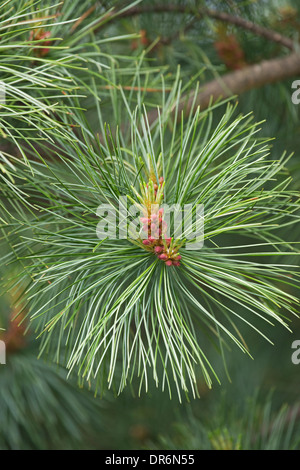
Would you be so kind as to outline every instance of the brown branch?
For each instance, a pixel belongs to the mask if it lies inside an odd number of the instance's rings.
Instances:
[[[110,18],[112,20],[130,17],[142,14],[153,13],[174,13],[172,12],[191,14],[195,15],[200,18],[207,16],[220,21],[232,24],[236,26],[251,32],[266,39],[282,45],[290,50],[294,50],[294,42],[289,38],[280,34],[280,33],[256,24],[241,17],[233,15],[228,13],[206,8],[188,8],[183,5],[178,5],[167,4],[163,5],[146,5],[133,7],[121,12],[109,12],[105,20],[105,25]]]
[[[195,107],[200,106],[201,110],[206,109],[210,103],[225,98],[241,94],[252,89],[261,87],[273,83],[287,79],[300,74],[300,54],[293,53],[285,57],[262,61],[261,63],[248,66],[240,70],[228,73],[213,80],[207,83],[201,88],[196,97],[194,94],[184,95],[181,100],[178,111],[180,119],[182,110],[186,116],[191,110],[195,98]],[[157,111],[153,110],[148,114],[149,123],[152,124],[158,117]]]
[[[280,34],[280,33],[258,25],[241,17],[235,16],[224,12],[211,10],[206,10],[206,14],[211,17],[220,21],[227,22],[235,25],[236,26],[249,31],[253,33],[266,39],[282,45],[286,47],[291,50],[294,50],[294,42],[289,38]]]
[[[171,91],[172,89],[171,87],[159,88],[146,87],[136,86],[122,86],[106,85],[102,85],[104,86],[99,86],[99,89],[111,90],[116,88],[128,91],[140,91],[144,92],[145,91],[149,93],[157,93],[165,91]]]

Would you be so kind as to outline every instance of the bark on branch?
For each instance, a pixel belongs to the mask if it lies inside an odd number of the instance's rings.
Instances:
[[[284,46],[291,50],[294,50],[294,42],[289,38],[277,32],[254,23],[241,17],[224,12],[207,8],[191,8],[181,5],[164,4],[162,5],[146,5],[133,7],[121,12],[110,12],[107,17],[106,22],[111,16],[111,20],[135,16],[142,14],[153,13],[183,13],[195,15],[200,18],[207,16],[220,21],[232,24],[236,26],[249,31],[268,40]]]
[[[206,83],[200,90],[197,95],[195,101],[195,106],[199,106],[202,110],[208,108],[210,101],[214,102],[219,99],[241,94],[251,89],[261,87],[265,85],[277,82],[300,75],[300,54],[294,53],[287,56],[270,60],[265,60],[260,63],[248,66],[240,70],[228,73],[218,78]],[[193,93],[188,95],[183,96],[180,104],[178,116],[180,117],[182,110],[186,115],[190,112],[195,96]],[[149,123],[153,123],[158,117],[156,109],[148,114]]]

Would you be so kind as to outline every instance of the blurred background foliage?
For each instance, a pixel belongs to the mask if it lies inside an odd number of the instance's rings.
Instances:
[[[0,311],[1,327],[5,329],[0,335],[7,343],[7,365],[0,365],[0,449],[51,449],[55,448],[130,449],[261,449],[300,448],[300,413],[299,404],[300,367],[291,362],[292,342],[300,337],[300,320],[292,320],[293,333],[274,327],[271,337],[274,347],[248,331],[249,348],[256,351],[254,361],[244,355],[227,354],[229,380],[222,368],[221,361],[216,352],[215,362],[220,361],[219,374],[222,384],[210,390],[199,381],[200,400],[179,404],[177,398],[170,400],[169,395],[154,388],[138,397],[128,388],[118,398],[108,393],[102,398],[94,398],[93,391],[79,389],[62,368],[38,358],[38,341],[31,329],[24,338],[25,322],[19,327],[13,319],[18,301],[6,294],[1,297]],[[128,97],[134,102],[136,86],[144,91],[143,100],[153,108],[160,100],[160,75],[163,74],[166,88],[171,85],[180,65],[183,92],[198,81],[201,85],[225,74],[264,60],[285,56],[286,50],[280,45],[235,25],[199,14],[199,9],[208,8],[238,16],[275,31],[295,41],[297,51],[300,29],[300,6],[297,0],[257,1],[238,0],[215,1],[179,0],[172,2],[142,0],[131,5],[138,10],[131,15],[128,1],[65,1],[47,11],[54,2],[42,1],[43,9],[39,17],[54,14],[51,37],[57,39],[49,44],[47,20],[42,19],[44,32],[35,32],[30,38],[37,41],[37,47],[29,46],[30,25],[22,25],[0,32],[0,80],[9,80],[12,75],[9,66],[19,73],[19,83],[11,83],[21,87],[30,97],[24,96],[21,104],[16,94],[10,96],[11,112],[25,110],[32,106],[28,85],[37,70],[46,76],[52,74],[56,78],[40,88],[35,82],[34,95],[42,98],[46,107],[65,99],[75,122],[77,109],[84,108],[92,131],[97,134],[96,106],[101,105],[102,112],[111,124],[122,124],[123,111],[114,84],[122,85]],[[295,190],[300,189],[300,161],[299,152],[300,132],[299,105],[291,103],[292,82],[300,77],[300,71],[298,76],[250,90],[237,97],[239,113],[253,112],[256,121],[266,120],[262,125],[262,136],[274,137],[272,157],[276,158],[285,150],[295,153],[289,163]],[[21,111],[2,133],[0,150],[4,156],[11,153],[12,141],[22,154],[23,145],[30,149],[31,139],[38,145],[40,140],[32,131],[36,122],[34,112],[25,118]],[[48,131],[57,132],[56,122],[65,126],[63,112],[44,124]],[[34,13],[40,5],[36,2],[22,0],[18,5]],[[9,279],[12,274],[10,267],[1,266],[1,279]],[[16,2],[2,2],[4,8],[16,9]],[[288,237],[299,240],[299,231],[292,230]],[[1,47],[19,44],[19,49]],[[113,11],[122,11],[126,13],[113,16]],[[216,120],[222,111],[216,109]],[[23,128],[22,138],[22,142],[18,131]],[[7,123],[4,114],[1,123]]]

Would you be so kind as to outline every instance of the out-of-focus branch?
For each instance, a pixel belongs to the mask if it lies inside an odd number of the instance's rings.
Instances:
[[[161,4],[163,5],[151,5],[137,6],[129,8],[124,11],[118,12],[117,11],[109,12],[103,24],[98,28],[100,28],[109,21],[129,17],[150,13],[175,13],[173,12],[191,14],[197,16],[198,18],[202,18],[206,16],[223,22],[229,23],[253,33],[266,39],[282,45],[290,50],[294,50],[294,42],[289,38],[279,33],[268,28],[264,27],[238,16],[233,15],[222,11],[205,8],[190,8],[183,5]]]
[[[258,88],[265,85],[281,81],[300,74],[300,54],[293,53],[287,56],[270,60],[265,60],[260,63],[248,66],[240,70],[228,73],[203,85],[195,97],[194,93],[183,96],[180,105],[178,115],[180,119],[182,110],[187,115],[190,111],[195,99],[195,106],[199,106],[202,110],[207,108],[210,103],[223,98],[227,98],[235,95],[239,95],[254,88]],[[148,114],[149,123],[153,123],[158,116],[155,109]]]
[[[294,41],[287,37],[282,35],[276,31],[269,29],[247,20],[241,17],[232,15],[225,12],[218,11],[212,10],[206,10],[206,15],[223,22],[234,24],[236,26],[249,31],[253,33],[266,39],[282,45],[291,50],[294,50]]]

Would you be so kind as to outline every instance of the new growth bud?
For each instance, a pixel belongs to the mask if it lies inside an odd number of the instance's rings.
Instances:
[[[155,255],[168,266],[179,266],[180,264],[181,257],[178,252],[179,247],[172,238],[164,238],[168,228],[167,223],[163,218],[164,214],[164,209],[162,208],[156,209],[164,196],[162,192],[164,181],[164,177],[159,177],[159,185],[150,178],[148,184],[143,183],[143,197],[139,200],[143,199],[144,211],[144,217],[139,218],[142,225],[143,232],[147,234],[147,239],[142,240],[142,245],[147,251],[151,252]],[[157,206],[154,213],[152,213],[153,205]]]

